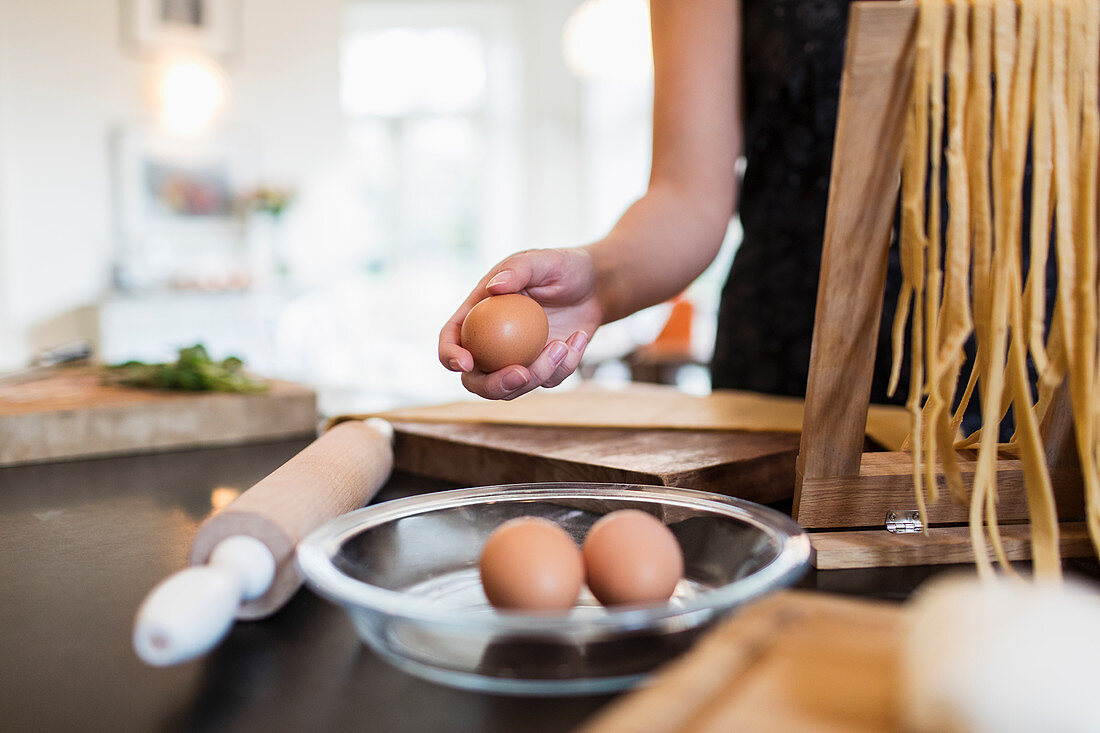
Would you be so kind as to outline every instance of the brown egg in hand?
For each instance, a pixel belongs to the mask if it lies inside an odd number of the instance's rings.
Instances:
[[[650,514],[637,510],[618,510],[605,515],[592,526],[584,542],[583,551],[588,586],[594,596],[606,606],[664,602],[672,595],[683,573],[683,556],[677,540],[665,524]]]
[[[536,301],[522,294],[506,294],[486,298],[475,305],[466,316],[461,327],[461,345],[472,354],[477,368],[484,372],[492,372],[513,364],[528,366],[536,359],[546,345],[549,332],[549,323],[545,312]]]
[[[551,521],[533,517],[521,517],[502,524],[491,534],[482,551],[479,562],[482,585],[488,600],[494,607],[511,610],[538,611],[566,611],[574,606],[584,581],[584,565],[580,549],[565,531]]]

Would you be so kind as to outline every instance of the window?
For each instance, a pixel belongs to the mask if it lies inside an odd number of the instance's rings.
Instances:
[[[511,249],[521,238],[518,219],[519,139],[517,109],[519,105],[518,63],[512,50],[515,39],[509,23],[511,4],[453,2],[426,12],[431,6],[420,3],[376,3],[351,6],[341,51],[340,102],[349,120],[351,147],[361,175],[363,207],[369,212],[369,237],[376,245],[376,267],[397,271],[416,261],[418,267],[442,268],[472,274]]]

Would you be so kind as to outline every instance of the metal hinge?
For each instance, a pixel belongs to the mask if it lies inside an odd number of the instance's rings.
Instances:
[[[923,526],[920,516],[920,512],[916,510],[899,511],[894,510],[888,512],[886,516],[886,527],[887,531],[897,534],[902,534],[919,533],[923,531]]]

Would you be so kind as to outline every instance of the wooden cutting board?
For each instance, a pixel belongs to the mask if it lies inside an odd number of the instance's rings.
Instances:
[[[861,600],[804,591],[784,591],[741,610],[703,637],[691,650],[659,672],[653,682],[613,702],[581,727],[580,733],[702,733],[736,731],[832,731],[848,733],[876,733],[901,729],[901,660],[905,613],[901,604]]]
[[[799,444],[798,434],[733,431],[652,430],[459,423],[396,422],[395,465],[400,469],[465,485],[565,481],[635,483],[701,489],[769,503],[790,497],[793,493],[795,460]]]
[[[101,384],[98,376],[83,369],[72,369],[27,382],[0,385],[0,465],[6,465],[114,454],[133,453],[314,435],[318,426],[315,392],[299,385],[272,380],[269,392],[257,395],[136,389]]]
[[[397,428],[396,465],[400,469],[466,485],[547,481],[627,482],[704,489],[769,503],[792,496],[795,464],[801,426],[802,400],[736,391],[717,391],[705,396],[688,395],[672,387],[632,383],[624,388],[608,388],[586,383],[575,389],[539,391],[512,401],[473,401],[397,409],[380,414]],[[908,417],[902,408],[876,406],[870,411],[868,434],[888,444],[904,439]]]

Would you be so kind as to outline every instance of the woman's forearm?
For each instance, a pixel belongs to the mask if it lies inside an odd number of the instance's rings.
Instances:
[[[741,150],[740,97],[740,3],[736,0],[650,0],[654,68],[653,161],[648,192],[626,212],[606,238],[587,247],[596,269],[596,285],[604,323],[614,320],[678,294],[704,270],[718,252],[733,211],[735,196],[735,162]]]
[[[593,261],[603,323],[610,322],[675,296],[703,272],[719,251],[732,211],[732,201],[725,206],[696,199],[674,187],[655,185],[627,210],[607,237],[586,247]]]

